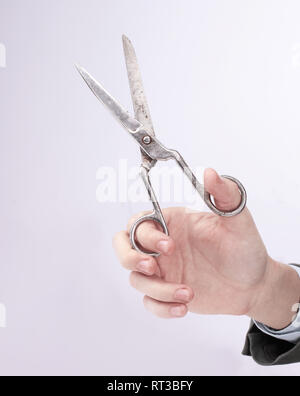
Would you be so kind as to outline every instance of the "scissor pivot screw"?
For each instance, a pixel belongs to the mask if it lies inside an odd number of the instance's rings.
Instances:
[[[145,136],[143,139],[143,143],[147,145],[151,143],[151,139],[150,136]]]

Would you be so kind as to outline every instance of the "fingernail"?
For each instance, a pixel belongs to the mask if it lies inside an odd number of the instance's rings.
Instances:
[[[160,253],[161,252],[167,254],[169,250],[169,242],[167,241],[160,241],[159,243],[158,241],[157,247]]]
[[[179,289],[175,292],[174,297],[176,299],[185,302],[189,302],[191,297],[191,294],[189,290],[187,289]]]
[[[170,309],[171,316],[172,315],[174,317],[181,317],[185,315],[186,311],[186,310],[185,306],[175,306]]]
[[[149,275],[152,275],[152,266],[150,261],[148,260],[143,260],[137,264],[137,269],[142,272]]]

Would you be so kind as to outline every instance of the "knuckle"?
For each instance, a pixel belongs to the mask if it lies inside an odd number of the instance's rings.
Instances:
[[[164,315],[158,307],[157,308],[157,303],[156,303],[150,298],[146,295],[145,295],[143,299],[143,302],[145,309],[153,315],[160,318],[164,317]]]
[[[122,267],[126,269],[130,269],[129,266],[130,268],[129,264],[128,259],[127,257],[123,257],[120,261]]]
[[[134,288],[137,288],[138,282],[138,275],[140,275],[136,272],[134,271],[130,273],[129,281],[130,285]]]
[[[146,294],[143,298],[143,304],[144,306],[148,311],[149,307],[149,301],[150,303],[149,298]]]
[[[135,215],[131,216],[128,222],[129,227],[130,226],[135,222],[138,217],[138,214],[133,214]]]
[[[137,220],[139,218],[139,214],[136,214],[132,216],[129,220],[127,226],[128,231]]]
[[[124,268],[127,269],[132,269],[134,267],[136,259],[136,252],[134,251],[132,251],[125,255],[121,263]]]
[[[123,232],[124,231],[121,231],[117,232],[113,237],[112,242],[114,249],[118,243],[119,239]]]
[[[127,229],[130,230],[134,223],[140,218],[150,213],[150,211],[142,211],[132,216],[129,220],[127,225]]]

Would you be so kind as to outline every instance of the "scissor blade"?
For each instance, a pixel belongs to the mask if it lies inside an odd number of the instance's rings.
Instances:
[[[123,45],[126,63],[129,82],[133,104],[136,119],[143,124],[144,127],[146,128],[150,135],[155,136],[153,125],[150,114],[149,108],[145,94],[141,74],[139,68],[137,57],[133,46],[130,40],[123,34]]]
[[[129,132],[134,133],[143,126],[138,120],[137,120],[130,116],[126,110],[122,108],[122,106],[103,88],[101,84],[96,81],[85,69],[77,65],[76,64],[77,69],[81,75],[84,80],[95,95],[108,109],[116,118]]]

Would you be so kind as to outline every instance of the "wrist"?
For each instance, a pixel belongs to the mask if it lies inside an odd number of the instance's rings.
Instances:
[[[300,295],[300,278],[296,271],[291,267],[280,263],[270,258],[269,257],[264,278],[256,295],[255,301],[252,308],[248,314],[252,319],[276,330],[284,329],[292,323],[294,313],[292,310],[293,305],[299,303]]]

